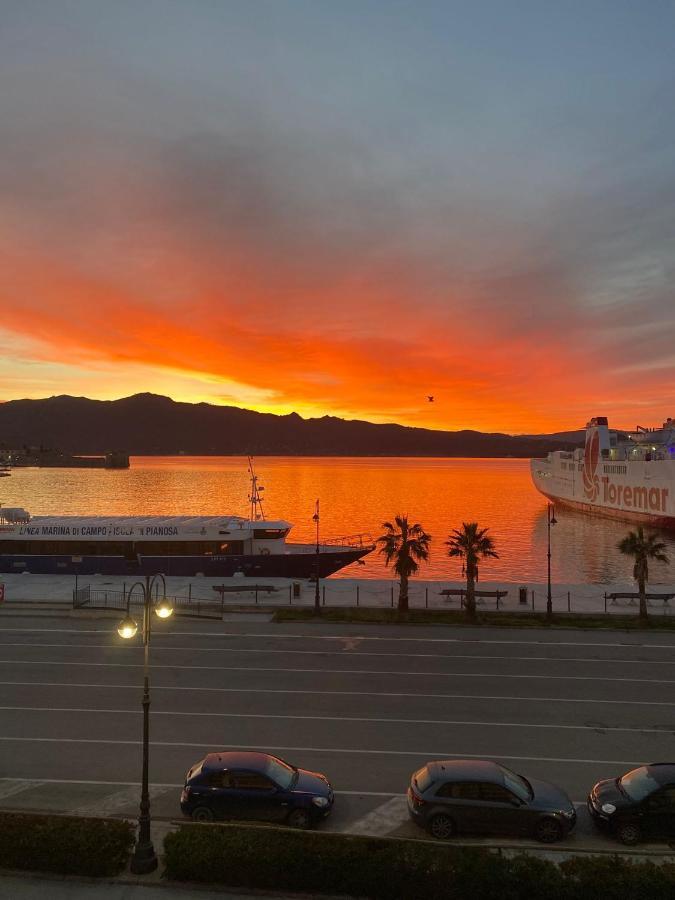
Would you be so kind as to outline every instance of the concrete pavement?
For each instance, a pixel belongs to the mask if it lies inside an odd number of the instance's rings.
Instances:
[[[152,810],[157,826],[179,816],[178,797],[186,770],[208,750],[239,747],[267,749],[300,766],[326,772],[337,790],[336,811],[324,827],[344,832],[419,837],[421,832],[408,820],[403,796],[411,772],[429,759],[456,756],[491,757],[524,774],[557,782],[581,805],[578,831],[565,844],[567,849],[619,850],[619,846],[593,831],[582,804],[594,781],[617,775],[642,762],[675,759],[672,698],[675,681],[675,635],[647,633],[429,628],[171,620],[156,624],[151,651],[151,752]],[[0,807],[90,814],[136,816],[140,765],[142,651],[139,642],[122,645],[110,620],[87,621],[7,618],[0,620]],[[668,852],[666,844],[639,849]]]
[[[52,900],[205,900],[210,896],[216,896],[225,900],[250,900],[256,896],[269,900],[292,900],[286,895],[243,893],[198,887],[192,888],[183,887],[172,884],[143,884],[124,881],[43,878],[0,875],[0,900],[43,900],[47,896]]]

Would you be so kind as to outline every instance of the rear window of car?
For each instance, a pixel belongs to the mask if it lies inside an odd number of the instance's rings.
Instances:
[[[418,790],[423,793],[433,784],[433,780],[427,767],[425,766],[414,774],[413,779],[414,783]]]

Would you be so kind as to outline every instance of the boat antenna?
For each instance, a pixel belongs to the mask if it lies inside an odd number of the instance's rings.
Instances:
[[[248,498],[251,508],[250,518],[252,522],[264,519],[263,501],[261,493],[265,488],[258,484],[258,477],[255,472],[253,458],[248,455],[248,469],[251,482],[250,493]]]

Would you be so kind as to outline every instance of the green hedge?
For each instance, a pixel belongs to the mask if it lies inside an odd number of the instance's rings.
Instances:
[[[376,838],[316,832],[303,832],[267,827],[227,825],[186,825],[166,836],[164,843],[166,875],[169,879],[259,889],[338,894],[382,900],[415,900],[420,897],[447,900],[613,900],[672,900],[675,895],[675,865],[633,864],[621,858],[574,858],[558,866],[546,860],[521,854],[511,858],[479,848],[456,847],[449,844]]]
[[[122,820],[0,812],[0,867],[15,869],[93,876],[112,876],[121,872],[126,866],[134,839],[134,826]]]

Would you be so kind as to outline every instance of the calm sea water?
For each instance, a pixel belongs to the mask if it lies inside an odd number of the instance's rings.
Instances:
[[[443,544],[452,529],[469,520],[489,527],[501,557],[481,567],[482,579],[546,581],[546,500],[531,486],[528,460],[510,459],[312,458],[260,457],[255,465],[265,488],[267,518],[283,518],[295,524],[290,540],[312,542],[315,533],[312,517],[317,496],[321,502],[321,537],[330,538],[361,532],[380,535],[382,523],[399,513],[408,513],[410,520],[421,523],[433,538],[431,559],[419,574],[425,578],[459,579],[462,564],[447,557]],[[129,470],[14,469],[11,477],[0,480],[0,504],[24,507],[34,515],[247,514],[248,477],[246,459],[230,457],[134,457]],[[630,579],[631,563],[616,551],[616,544],[631,525],[558,509],[552,535],[552,573],[555,581],[570,583],[609,583]],[[346,568],[335,577],[383,578],[388,575],[380,555],[371,553],[365,565]],[[654,566],[652,581],[671,581],[673,567]],[[675,564],[675,540],[664,535]]]

